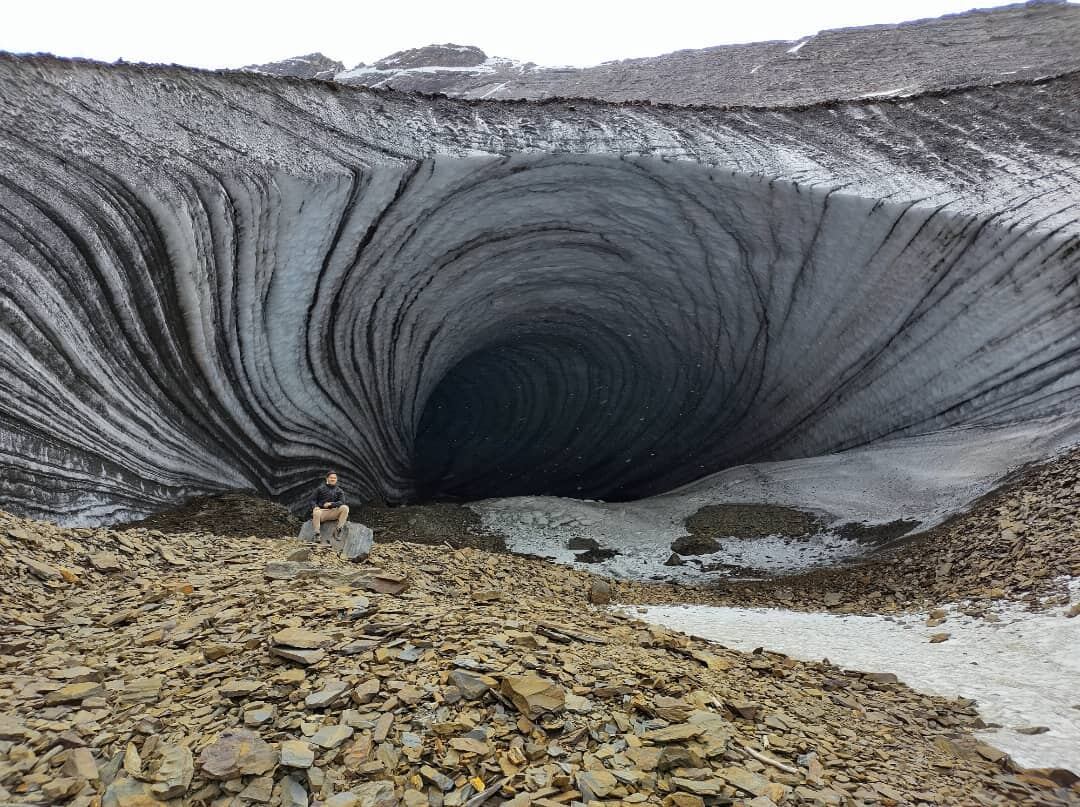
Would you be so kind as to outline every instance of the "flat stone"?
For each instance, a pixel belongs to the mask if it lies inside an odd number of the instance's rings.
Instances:
[[[273,770],[278,765],[278,753],[255,733],[245,729],[232,729],[222,733],[216,741],[204,748],[199,757],[199,767],[207,778],[218,780],[231,780],[246,775],[263,775]]]
[[[263,688],[264,684],[260,681],[248,679],[238,679],[232,678],[223,682],[218,688],[219,695],[229,698],[241,698],[246,697]]]
[[[267,803],[271,801],[273,795],[274,779],[270,776],[259,776],[251,779],[244,788],[238,795],[238,799],[244,802]]]
[[[175,555],[168,547],[159,545],[157,549],[159,555],[168,565],[180,568],[186,568],[188,563]]]
[[[683,791],[700,796],[715,796],[721,793],[725,783],[723,779],[716,778],[699,780],[695,780],[679,777],[672,777],[671,782],[674,787]]]
[[[324,726],[321,728],[310,738],[311,742],[325,749],[333,749],[339,746],[353,735],[354,730],[351,726],[340,725]]]
[[[284,647],[272,647],[270,652],[274,655],[306,666],[311,666],[316,664],[323,660],[327,655],[326,651],[322,649],[313,649],[309,650]]]
[[[676,792],[665,797],[663,803],[663,807],[704,807],[705,803],[701,797],[692,794],[680,792]]]
[[[369,590],[377,593],[386,594],[394,596],[404,593],[409,587],[408,579],[384,576],[377,576],[367,580],[365,587]]]
[[[645,771],[652,771],[657,769],[663,750],[664,749],[658,747],[643,746],[639,747],[631,747],[626,750],[625,754],[633,763],[639,769]]]
[[[153,777],[155,781],[151,786],[151,790],[157,798],[164,800],[176,798],[185,794],[192,782],[194,774],[194,759],[191,751],[186,745],[170,744],[158,749],[157,754],[161,758]]]
[[[576,777],[577,789],[581,792],[583,800],[587,802],[602,799],[612,793],[619,785],[618,781],[613,774],[605,770],[591,770],[579,772]]]
[[[315,753],[306,740],[288,740],[281,743],[280,748],[280,764],[286,767],[306,769],[311,767],[314,763]]]
[[[314,576],[318,573],[310,569],[303,563],[292,561],[269,561],[264,568],[264,577],[271,580],[288,580],[297,579],[306,576]]]
[[[117,572],[122,570],[122,566],[117,556],[111,552],[97,552],[89,555],[89,561],[92,567],[100,572],[107,573]]]
[[[357,793],[351,792],[342,792],[332,796],[324,802],[324,807],[360,807],[362,802],[361,798]]]
[[[45,695],[45,704],[52,705],[75,703],[80,702],[88,698],[101,696],[105,694],[104,686],[97,682],[89,681],[70,684]]]
[[[975,751],[986,760],[995,763],[1000,761],[1005,758],[1006,754],[999,749],[984,743],[976,743],[975,747]]]
[[[757,703],[748,701],[728,701],[726,705],[737,715],[744,719],[753,721],[757,719],[763,711],[761,705]]]
[[[161,807],[161,803],[153,793],[149,784],[133,778],[124,778],[113,781],[107,788],[102,797],[101,803],[102,807]]]
[[[277,712],[276,707],[272,704],[261,703],[250,708],[246,708],[243,713],[243,718],[245,726],[253,728],[264,725],[272,721],[276,716]]]
[[[705,767],[705,762],[697,752],[685,746],[673,745],[665,745],[653,767],[662,772],[680,768],[701,768]]]
[[[486,755],[491,753],[491,746],[487,741],[478,739],[473,737],[457,737],[451,739],[449,743],[451,748],[460,752],[482,755]]]
[[[41,790],[44,795],[54,802],[63,800],[75,794],[82,789],[84,782],[73,778],[58,777],[50,780],[41,785]]]
[[[326,682],[321,689],[308,695],[305,699],[305,705],[310,709],[323,709],[345,698],[350,688],[347,682],[335,679]]]
[[[419,772],[420,776],[426,781],[438,787],[444,792],[448,792],[454,789],[454,780],[428,765],[420,766]]]
[[[82,665],[75,665],[77,666],[68,667],[50,674],[49,677],[55,679],[63,680],[69,683],[75,683],[89,681],[95,681],[100,682],[104,680],[104,675],[101,670],[95,668]]]
[[[483,697],[491,688],[497,684],[496,680],[488,676],[475,674],[459,669],[453,669],[447,677],[450,684],[458,688],[462,696],[468,700],[476,700]]]
[[[153,703],[159,700],[164,681],[163,677],[158,676],[134,679],[126,683],[116,699],[122,704]]]
[[[381,686],[380,680],[376,677],[371,677],[354,687],[350,696],[352,701],[358,705],[363,705],[371,702],[379,693]]]
[[[565,690],[561,685],[536,675],[523,675],[521,676],[507,676],[503,678],[501,686],[502,694],[508,697],[521,712],[530,718],[546,712],[561,712],[565,706]]]
[[[679,742],[699,737],[706,731],[702,726],[689,723],[681,723],[644,732],[643,739],[654,742],[662,743]]]
[[[70,749],[63,767],[63,772],[69,776],[87,781],[96,781],[99,777],[99,771],[91,749],[84,747]]]
[[[729,766],[721,769],[717,772],[720,777],[729,784],[743,791],[755,796],[764,794],[770,784],[770,780],[763,776],[738,766]]]
[[[287,628],[274,633],[271,640],[275,646],[280,648],[301,649],[312,649],[326,647],[333,641],[330,637],[320,633],[299,628]]]
[[[863,678],[879,683],[898,683],[898,677],[892,673],[865,673]]]
[[[33,730],[28,728],[23,720],[12,715],[8,714],[0,714],[0,740],[20,741],[27,737]]]
[[[306,787],[298,780],[290,775],[282,779],[280,784],[281,790],[281,807],[308,807],[309,801],[309,794]]]
[[[351,792],[359,798],[359,807],[398,807],[398,800],[395,794],[393,782],[384,781],[374,781],[353,787]]]
[[[387,737],[394,721],[394,717],[392,713],[386,712],[379,718],[373,731],[373,739],[377,742],[383,742]]]
[[[62,572],[58,569],[48,564],[38,561],[33,558],[25,556],[21,556],[17,559],[29,572],[33,576],[44,581],[60,581],[64,579]]]
[[[313,541],[317,540],[332,547],[346,560],[355,561],[363,560],[369,556],[373,545],[373,534],[371,529],[364,525],[356,522],[347,522],[337,537],[333,534],[336,527],[336,521],[325,522],[320,525],[320,536],[315,535],[312,522],[309,518],[302,526],[298,536],[299,541]]]

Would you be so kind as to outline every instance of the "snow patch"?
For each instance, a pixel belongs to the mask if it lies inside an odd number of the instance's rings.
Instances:
[[[858,616],[795,612],[786,610],[680,606],[623,609],[633,616],[744,651],[762,647],[805,660],[826,659],[843,667],[875,672],[892,672],[915,690],[943,696],[973,698],[984,721],[1002,727],[978,732],[983,740],[1009,753],[1021,765],[1028,767],[1061,767],[1080,772],[1080,652],[1080,619],[1063,617],[1060,607],[1049,613],[1030,613],[1012,605],[999,611],[1000,623],[964,616],[954,604],[945,623],[933,628],[925,626],[926,615],[884,616]],[[941,644],[928,644],[930,634],[947,631],[952,637]],[[1035,726],[1050,728],[1045,734],[1021,735],[1016,729]],[[1080,577],[1069,584],[1073,601],[1080,597]]]
[[[910,95],[919,88],[919,84],[911,84],[903,87],[863,94],[857,97],[864,99],[895,97],[907,94]]]
[[[1080,424],[1069,418],[1047,418],[999,428],[956,428],[923,435],[884,441],[872,447],[823,456],[733,467],[663,495],[630,502],[612,503],[547,496],[526,496],[479,501],[468,505],[480,514],[484,527],[503,534],[511,551],[538,555],[619,578],[705,583],[729,575],[724,569],[705,573],[696,565],[665,567],[673,540],[686,534],[684,520],[705,505],[760,503],[790,507],[819,514],[827,528],[845,522],[887,523],[897,519],[916,519],[923,530],[935,525],[993,487],[1002,476],[1027,462],[1042,460],[1080,441]],[[810,538],[759,537],[721,540],[721,552],[699,557],[702,565],[723,564],[752,568],[762,575],[780,575],[852,561],[869,549],[863,544],[826,531]],[[573,537],[590,539],[621,554],[597,564],[580,565],[566,543]]]

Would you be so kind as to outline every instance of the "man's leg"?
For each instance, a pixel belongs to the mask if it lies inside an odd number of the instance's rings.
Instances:
[[[315,537],[318,537],[320,531],[322,516],[323,512],[321,508],[315,507],[312,514],[312,520]]]
[[[349,511],[349,507],[346,505],[342,505],[338,508],[337,529],[338,533],[343,529],[348,519]]]
[[[336,508],[322,508],[319,510],[320,524],[325,521],[329,521],[338,517],[340,508],[334,507]],[[317,531],[316,536],[317,538],[319,534]],[[337,527],[335,527],[335,532],[336,534]]]

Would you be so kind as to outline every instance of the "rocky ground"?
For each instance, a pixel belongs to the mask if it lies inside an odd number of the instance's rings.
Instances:
[[[355,518],[373,529],[376,541],[383,542],[402,541],[455,548],[469,547],[491,551],[505,551],[506,544],[503,536],[483,528],[480,516],[468,507],[452,503],[435,503],[419,506],[386,507],[382,506],[359,506],[352,511]]]
[[[815,571],[764,581],[727,583],[713,589],[619,584],[619,596],[626,601],[646,603],[693,602],[720,605],[754,605],[861,613],[886,613],[899,610],[928,610],[949,602],[970,600],[969,613],[989,613],[994,602],[1021,601],[1034,608],[1068,606],[1067,578],[1080,576],[1080,451],[1075,450],[1048,463],[1024,469],[962,513],[934,529],[899,539],[856,565]],[[907,524],[884,525],[902,534]]]
[[[175,535],[210,534],[234,538],[245,537],[272,539],[297,536],[303,521],[284,506],[246,491],[233,491],[222,494],[195,497],[181,505],[137,521],[114,525],[117,530],[146,529]],[[503,551],[506,547],[504,537],[483,529],[479,514],[464,506],[450,503],[437,503],[420,506],[392,507],[368,504],[352,505],[350,518],[372,528],[378,542],[405,541],[453,548],[470,547],[492,551]]]
[[[296,536],[303,522],[282,505],[245,491],[231,491],[223,494],[194,497],[178,507],[163,511],[137,521],[116,525],[115,529],[124,530],[140,528],[175,534],[207,533],[232,538],[250,537],[269,538]]]
[[[808,536],[821,529],[821,524],[812,514],[792,508],[763,504],[718,504],[703,507],[686,519],[686,528],[691,535],[719,540],[732,535],[751,537],[778,535],[793,537]]]
[[[3,624],[0,635],[0,802],[138,807],[160,804],[462,805],[659,804],[676,807],[730,804],[1080,804],[1080,793],[1067,771],[1023,771],[970,734],[980,723],[972,704],[915,694],[888,674],[859,673],[766,652],[743,654],[626,618],[587,602],[606,598],[607,584],[582,572],[515,555],[399,543],[379,544],[368,563],[354,565],[294,540],[58,527],[1,515]]]

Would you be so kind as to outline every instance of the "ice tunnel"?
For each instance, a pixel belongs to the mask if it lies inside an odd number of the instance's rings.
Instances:
[[[469,102],[244,75],[8,57],[0,60],[0,97],[12,114],[0,121],[0,367],[6,380],[0,404],[0,498],[7,509],[88,524],[149,512],[198,492],[247,487],[295,503],[325,467],[336,466],[356,495],[395,502],[540,493],[613,500],[645,498],[739,463],[812,456],[951,427],[1005,424],[1080,410],[1080,169],[1077,162],[1080,78],[1075,75],[896,99],[821,104],[795,109],[719,109],[571,102]]]

